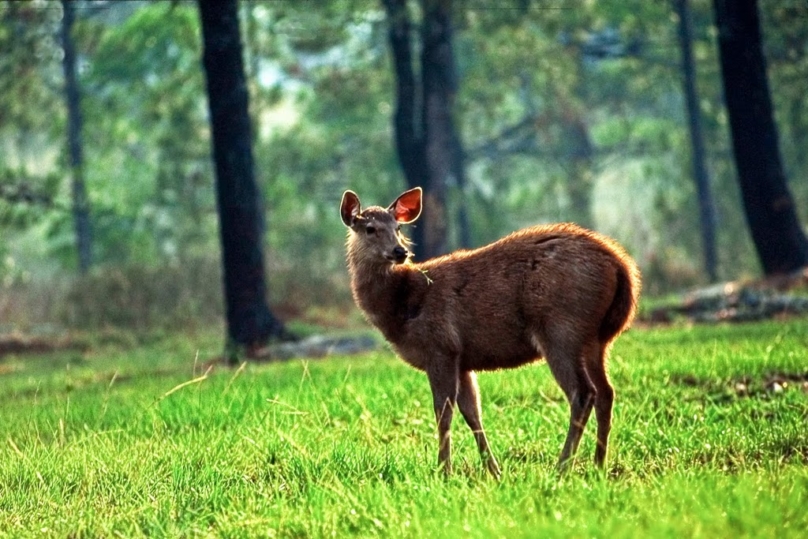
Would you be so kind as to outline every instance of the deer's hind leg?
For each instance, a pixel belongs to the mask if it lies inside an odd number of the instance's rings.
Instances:
[[[543,351],[551,371],[566,397],[570,406],[570,415],[569,426],[565,442],[558,461],[557,468],[562,472],[568,468],[577,450],[585,427],[593,408],[596,397],[596,390],[594,385],[587,374],[584,362],[584,355],[585,345],[573,339],[563,339],[563,333],[555,338],[551,335],[546,339],[540,339],[544,344]]]
[[[481,407],[479,389],[477,382],[476,375],[473,371],[464,371],[459,373],[459,388],[457,402],[459,408],[467,424],[472,431],[482,459],[488,470],[495,478],[499,479],[501,474],[499,466],[491,451],[482,423],[481,414]]]
[[[584,357],[587,374],[597,390],[594,406],[597,423],[597,443],[594,460],[596,466],[603,468],[606,459],[608,447],[608,440],[611,428],[612,411],[615,394],[613,387],[609,380],[606,368],[606,361],[608,349],[608,343],[594,343],[586,348]]]

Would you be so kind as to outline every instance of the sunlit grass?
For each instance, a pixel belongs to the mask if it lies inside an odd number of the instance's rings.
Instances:
[[[3,358],[0,391],[0,533],[9,536],[179,536],[220,535],[316,537],[324,536],[499,537],[729,536],[802,537],[808,527],[808,396],[799,378],[808,374],[808,338],[804,320],[763,324],[631,331],[619,340],[612,353],[611,374],[618,393],[610,458],[605,476],[593,471],[594,427],[587,430],[575,469],[562,479],[552,470],[566,430],[568,409],[545,365],[480,376],[486,427],[504,473],[499,484],[486,477],[464,422],[454,422],[455,475],[446,481],[436,470],[437,444],[426,378],[384,351],[356,357],[208,369],[204,361],[221,351],[216,336],[165,339],[131,350],[98,348],[91,352]],[[778,391],[766,386],[773,374],[792,377]]]

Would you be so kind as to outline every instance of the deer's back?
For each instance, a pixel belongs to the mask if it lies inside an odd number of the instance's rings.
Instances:
[[[551,225],[524,229],[480,249],[455,253],[425,262],[419,266],[431,282],[427,289],[419,316],[413,320],[411,336],[414,340],[438,342],[441,346],[454,349],[445,352],[461,354],[461,367],[472,371],[511,367],[538,359],[537,342],[547,337],[546,331],[567,332],[569,339],[595,335],[615,295],[618,268],[627,255],[607,239],[573,225]]]

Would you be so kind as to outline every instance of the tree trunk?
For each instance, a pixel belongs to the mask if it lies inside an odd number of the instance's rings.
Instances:
[[[797,216],[792,197],[788,188],[782,165],[767,78],[756,0],[714,0],[720,58],[726,103],[729,116],[734,154],[742,197],[748,224],[764,273],[770,275],[794,271],[808,264],[808,241]]]
[[[92,235],[88,201],[84,179],[82,145],[82,119],[80,105],[80,96],[76,71],[76,55],[74,42],[72,38],[72,29],[75,19],[74,4],[68,0],[62,0],[63,16],[61,28],[61,35],[63,50],[63,69],[65,81],[65,96],[68,120],[68,133],[69,165],[71,172],[72,209],[78,258],[79,273],[86,274],[92,262]]]
[[[420,186],[424,188],[424,209],[421,217],[413,232],[414,250],[417,259],[430,258],[447,252],[448,222],[446,203],[446,187],[450,177],[454,177],[459,188],[460,197],[458,214],[461,244],[470,243],[464,197],[465,174],[462,141],[455,127],[453,112],[457,83],[452,49],[451,0],[422,0],[423,17],[421,35],[420,82],[415,75],[412,52],[412,27],[407,8],[407,0],[383,0],[390,26],[389,38],[396,78],[396,107],[393,120],[397,154],[409,188]]]
[[[285,338],[289,337],[283,325],[272,313],[267,305],[263,249],[264,221],[261,196],[254,175],[250,121],[248,110],[248,93],[244,71],[237,5],[237,0],[198,0],[204,49],[203,60],[206,77],[212,135],[212,147],[215,164],[217,204],[220,223],[228,340],[228,359],[236,361],[242,350],[259,347],[273,338]]]
[[[686,106],[691,144],[693,175],[697,192],[701,230],[704,268],[710,282],[717,282],[717,262],[715,232],[716,225],[715,206],[710,185],[710,180],[706,165],[705,150],[703,140],[703,131],[696,87],[695,64],[691,48],[692,34],[688,4],[687,0],[674,0],[675,9],[679,18],[679,37],[682,56],[683,88],[686,100]]]
[[[453,154],[455,138],[452,107],[456,90],[456,78],[451,39],[451,0],[423,0],[422,47],[421,59],[423,92],[422,113],[426,166],[426,174],[424,178],[424,213],[427,219],[424,225],[424,255],[429,258],[445,253],[447,249],[446,183],[453,169]]]
[[[395,74],[395,98],[396,104],[393,118],[394,138],[397,154],[408,188],[422,186],[422,181],[426,177],[422,134],[420,130],[420,109],[416,106],[420,99],[419,84],[414,71],[411,40],[412,28],[407,9],[407,0],[384,0],[384,6],[387,12],[389,27],[389,38]],[[424,225],[429,217],[423,214],[419,223],[412,228],[413,251],[417,259],[424,260]]]

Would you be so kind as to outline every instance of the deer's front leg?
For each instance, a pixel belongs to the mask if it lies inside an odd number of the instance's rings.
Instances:
[[[442,467],[445,475],[450,475],[452,470],[451,459],[451,434],[450,429],[455,405],[457,401],[458,387],[458,371],[457,362],[448,358],[436,358],[437,360],[427,372],[432,392],[434,409],[438,428],[439,446],[439,463]]]
[[[481,416],[481,407],[479,390],[475,373],[471,371],[466,371],[459,374],[458,406],[474,436],[482,459],[490,473],[497,479],[502,475],[498,464],[491,451],[483,426]]]

